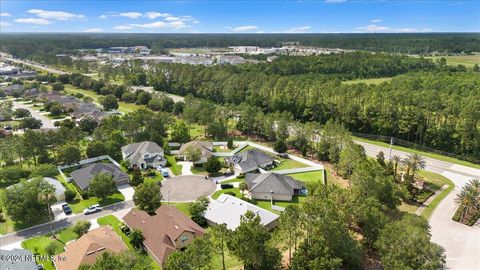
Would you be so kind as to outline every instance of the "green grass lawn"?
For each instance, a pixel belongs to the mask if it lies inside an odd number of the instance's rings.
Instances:
[[[136,252],[134,248],[130,243],[130,239],[120,230],[119,225],[122,222],[112,215],[110,215],[97,219],[98,224],[102,226],[105,225],[111,225],[114,230],[121,238],[122,240],[127,246],[131,251]],[[139,254],[142,256],[148,257],[151,261],[151,269],[156,269],[160,270],[161,269],[153,260],[147,253],[143,252]]]
[[[441,56],[425,57],[435,61],[443,57],[447,60],[447,65],[455,66],[459,65],[463,65],[467,67],[473,67],[475,63],[480,65],[480,54],[475,54],[475,55],[455,56]]]
[[[171,203],[169,204],[175,207],[185,214],[186,215],[190,217],[191,216],[189,211],[189,207],[191,203]]]
[[[214,152],[223,153],[228,153],[232,151],[236,148],[238,147],[236,146],[235,146],[231,149],[230,149],[225,146],[213,146],[213,150]]]
[[[157,183],[163,181],[164,178],[163,177],[161,174],[161,173],[154,169],[149,169],[155,172],[155,176],[145,176],[144,178],[144,182],[152,182]],[[132,175],[129,176],[132,178]]]
[[[222,181],[221,184],[229,183],[242,182],[244,181],[244,178],[236,178],[234,179],[229,180],[225,181]]]
[[[461,160],[451,157],[441,155],[422,151],[416,150],[410,148],[394,145],[393,144],[393,149],[405,152],[412,153],[416,153],[425,157],[427,157],[437,159],[443,161],[450,162],[456,164],[470,167],[480,169],[480,164],[477,164],[466,161]],[[353,136],[354,140],[360,141],[388,148],[389,144],[384,142],[366,139]]]
[[[65,244],[70,241],[78,238],[77,234],[73,232],[71,227],[66,229],[61,230],[55,233],[57,240],[52,239],[50,234],[46,235],[39,236],[26,240],[21,243],[22,248],[29,250],[33,253],[36,254],[46,255],[45,248],[52,242],[56,242],[57,246],[55,254],[59,254],[63,252]],[[56,269],[53,264],[50,260],[45,261],[37,261],[37,263],[44,265],[45,269],[50,270]]]
[[[364,79],[360,79],[345,81],[342,82],[342,84],[346,84],[348,85],[360,83],[371,84],[380,84],[384,82],[388,82],[392,80],[392,77],[388,77],[384,78],[380,78]]]
[[[291,202],[285,201],[276,201],[273,203],[277,206],[284,207],[284,208],[290,205],[298,205],[302,204],[305,200],[307,196],[294,196]],[[256,205],[266,210],[273,212],[277,214],[278,214],[282,213],[277,211],[272,209],[271,201],[267,200],[256,200]]]
[[[301,173],[289,174],[287,175],[292,177],[294,177],[293,178],[305,183],[311,183],[318,182],[323,183],[323,172],[321,169],[320,171],[306,172]],[[333,181],[329,181],[332,182],[333,184]]]
[[[192,140],[196,139],[203,138],[205,134],[205,126],[200,125],[196,124],[191,124],[189,127],[190,136]]]
[[[80,213],[87,207],[91,205],[98,204],[102,206],[108,205],[123,201],[125,200],[124,195],[119,192],[107,197],[107,199],[103,200],[101,200],[95,197],[91,197],[87,199],[82,200],[76,199],[71,203],[69,203],[69,205],[74,213]]]
[[[272,171],[276,171],[289,169],[298,168],[308,167],[309,166],[305,164],[295,160],[288,158],[286,158],[276,157],[276,159],[281,161],[279,165],[275,167]]]
[[[235,193],[235,197],[240,198],[243,196],[241,194],[239,188],[228,188],[230,189],[226,189],[218,190],[210,196],[214,199],[217,199],[220,195],[227,192],[231,192]]]
[[[171,155],[165,155],[166,158],[171,165],[171,167],[170,168],[173,173],[173,174],[177,175],[181,175],[182,173],[182,165],[177,164],[177,162],[175,158],[175,156]]]

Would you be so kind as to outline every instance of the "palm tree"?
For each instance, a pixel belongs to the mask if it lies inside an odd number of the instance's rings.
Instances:
[[[462,207],[462,216],[461,220],[463,221],[465,217],[465,214],[469,213],[471,208],[475,206],[475,200],[476,200],[474,191],[473,193],[472,190],[474,189],[469,188],[468,185],[463,188],[462,189],[455,199],[455,203],[459,204],[459,207]]]
[[[416,177],[415,176],[415,172],[418,170],[421,170],[425,168],[426,166],[426,159],[421,156],[415,153],[412,153],[408,155],[408,158],[410,161],[412,172],[412,178]]]
[[[246,182],[243,182],[239,183],[239,188],[241,192],[243,198],[244,194],[244,191],[247,190],[248,190],[248,186]]]
[[[408,158],[404,158],[406,159],[402,159],[401,162],[402,166],[403,166],[405,171],[405,175],[409,176],[411,170],[413,165],[410,159]]]
[[[40,182],[38,198],[39,198],[39,201],[42,201],[46,203],[48,213],[50,221],[50,225],[52,233],[52,237],[55,238],[54,230],[53,217],[54,216],[52,211],[51,210],[50,204],[54,202],[56,199],[54,193],[55,195],[55,187],[41,178]]]
[[[396,177],[397,174],[398,164],[401,163],[402,160],[400,156],[396,155],[393,155],[391,159],[391,160],[394,164],[394,176]]]

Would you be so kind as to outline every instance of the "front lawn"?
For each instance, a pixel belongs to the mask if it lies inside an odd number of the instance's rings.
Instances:
[[[109,216],[102,217],[97,219],[98,224],[101,226],[106,225],[110,225],[130,250],[134,252],[137,252],[134,248],[130,243],[130,241],[129,237],[122,232],[121,231],[119,227],[119,226],[122,222],[114,216],[112,215],[107,215]],[[160,270],[160,268],[146,252],[140,252],[142,253],[137,253],[141,255],[139,256],[144,256],[148,258],[151,262],[151,269],[156,269]]]
[[[29,250],[35,254],[47,255],[45,249],[51,242],[55,242],[57,246],[55,251],[55,255],[63,252],[65,244],[72,240],[74,240],[78,238],[77,234],[72,231],[72,227],[70,227],[59,231],[55,233],[56,239],[52,239],[50,234],[39,236],[26,240],[21,243],[22,248]],[[45,270],[54,270],[55,268],[51,260],[42,261],[44,260],[36,262],[44,265]]]
[[[100,200],[100,199],[95,197],[91,197],[87,199],[81,200],[77,198],[72,202],[69,205],[74,213],[80,213],[87,207],[91,205],[98,204],[100,204],[100,206],[104,206],[112,204],[123,201],[125,200],[124,195],[119,192],[116,193],[108,197],[104,200]]]
[[[214,199],[217,199],[221,194],[229,192],[233,192],[237,198],[241,198],[242,196],[240,192],[239,188],[227,188],[229,189],[224,189],[218,190],[210,196]]]
[[[182,165],[177,164],[177,162],[175,158],[175,156],[171,155],[165,155],[166,158],[168,162],[171,166],[169,167],[173,173],[173,174],[177,176],[182,174]]]
[[[174,206],[186,215],[190,217],[191,217],[189,209],[191,203],[189,202],[185,203],[170,203],[170,205]]]

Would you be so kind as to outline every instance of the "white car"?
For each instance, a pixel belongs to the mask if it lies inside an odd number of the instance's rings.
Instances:
[[[96,205],[92,205],[84,209],[83,212],[85,215],[92,214],[103,210],[102,209],[98,204],[94,204]]]

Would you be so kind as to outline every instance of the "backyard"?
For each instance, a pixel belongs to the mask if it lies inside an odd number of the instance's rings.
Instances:
[[[22,248],[29,250],[34,254],[47,255],[45,249],[51,242],[55,242],[56,246],[55,255],[63,252],[65,244],[69,242],[78,238],[77,234],[73,232],[72,227],[71,227],[55,232],[56,239],[52,239],[50,234],[39,236],[26,240],[21,243]],[[37,261],[37,263],[42,264],[46,270],[54,270],[55,268],[51,260],[44,260],[40,261]]]

